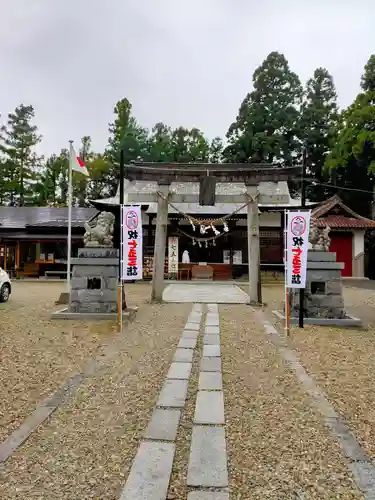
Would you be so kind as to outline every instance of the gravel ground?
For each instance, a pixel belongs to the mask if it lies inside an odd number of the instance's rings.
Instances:
[[[311,409],[308,398],[300,387],[294,375],[283,361],[260,327],[253,322],[249,308],[245,306],[221,306],[221,334],[226,418],[230,484],[233,500],[309,498],[322,500],[343,499],[363,499],[362,494],[358,491],[348,470],[338,444],[331,436],[319,416]]]
[[[53,303],[65,289],[63,283],[14,282],[12,296],[8,303],[0,305],[1,326],[0,347],[0,441],[6,437],[17,428],[25,417],[47,396],[51,394],[70,376],[80,371],[84,363],[99,352],[100,348],[116,339],[118,335],[115,323],[109,322],[50,321],[51,312],[60,308]],[[129,297],[130,305],[146,301],[149,285],[131,285]]]
[[[0,497],[6,499],[67,499],[71,500],[94,499],[117,499],[125,482],[143,432],[146,428],[191,306],[186,304],[151,305],[146,303],[149,297],[150,288],[148,284],[129,286],[129,304],[139,306],[136,320],[126,328],[124,337],[120,340],[118,353],[93,376],[82,384],[75,397],[57,410],[0,469]]]
[[[316,381],[325,392],[337,411],[344,417],[360,443],[371,457],[375,460],[375,380],[374,376],[375,364],[375,290],[344,287],[344,293],[346,308],[353,314],[363,319],[365,328],[360,329],[307,326],[302,330],[298,328],[291,328],[290,345],[297,351],[301,361],[305,367],[314,377]],[[281,289],[273,289],[269,288],[265,300],[276,304],[282,300]]]

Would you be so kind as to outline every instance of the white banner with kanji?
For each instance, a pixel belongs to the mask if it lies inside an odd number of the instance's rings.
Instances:
[[[287,288],[305,288],[306,282],[307,263],[309,231],[310,227],[310,211],[301,211],[295,212],[289,211],[287,214],[287,258],[286,262],[287,284]]]
[[[122,207],[123,213],[123,229],[122,227],[123,234],[122,257],[122,280],[140,280],[143,276],[143,236],[141,214],[141,206],[132,206],[130,207]]]

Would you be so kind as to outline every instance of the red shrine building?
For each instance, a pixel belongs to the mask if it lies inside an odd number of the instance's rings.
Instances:
[[[337,261],[344,263],[344,268],[342,271],[342,277],[356,277],[360,278],[365,276],[365,232],[368,230],[375,230],[375,221],[363,217],[356,213],[343,203],[339,196],[336,195],[332,197],[316,206],[312,211],[312,217],[316,219],[318,227],[322,228],[327,226],[331,228],[330,234],[331,242],[330,251],[335,252],[337,256]]]

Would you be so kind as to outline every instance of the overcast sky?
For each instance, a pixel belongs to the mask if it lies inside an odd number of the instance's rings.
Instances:
[[[276,50],[285,54],[292,70],[296,72],[304,83],[318,66],[326,67],[334,77],[341,106],[347,106],[357,94],[363,68],[371,53],[375,53],[375,0],[79,0],[0,0],[0,112],[4,116],[21,102],[34,105],[36,113],[36,122],[43,136],[42,151],[46,154],[59,151],[71,138],[78,142],[83,135],[92,135],[94,148],[99,151],[104,148],[108,135],[108,124],[113,118],[113,107],[117,100],[126,97],[132,102],[134,114],[140,123],[150,128],[159,120],[173,126],[199,127],[208,137],[223,136],[234,119],[242,99],[252,87],[252,74],[270,52]]]

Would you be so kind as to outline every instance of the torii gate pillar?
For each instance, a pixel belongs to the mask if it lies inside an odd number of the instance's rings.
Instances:
[[[261,300],[260,273],[260,249],[259,226],[259,213],[257,197],[258,195],[258,185],[247,185],[247,193],[253,200],[248,204],[247,213],[248,253],[248,265],[249,287],[248,293],[250,300],[250,304],[259,304]]]
[[[168,219],[168,200],[167,200],[169,189],[169,185],[158,185],[158,190],[164,197],[158,196],[157,205],[157,216],[155,237],[154,252],[152,287],[151,300],[154,301],[162,302],[162,299],[164,287],[164,275],[165,257],[166,243]]]

